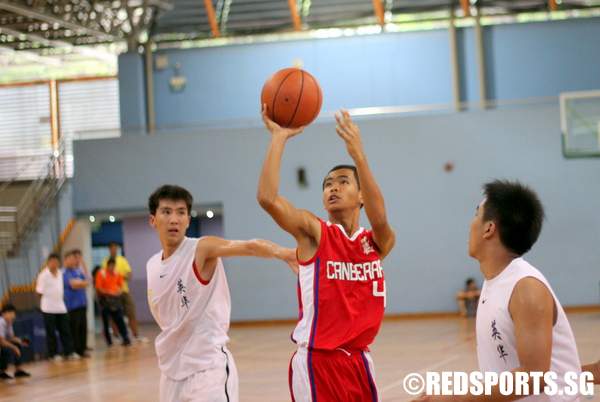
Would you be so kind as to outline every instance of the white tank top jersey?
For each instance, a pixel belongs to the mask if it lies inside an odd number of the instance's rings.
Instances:
[[[214,274],[209,282],[202,281],[194,268],[196,247],[199,239],[186,237],[172,256],[162,261],[162,251],[150,258],[147,264],[147,289],[149,305],[153,316],[161,330],[155,341],[155,346],[161,372],[173,380],[182,380],[197,372],[213,368],[221,361],[223,352],[221,347],[226,345],[229,339],[227,333],[229,328],[231,307],[230,295],[222,260],[218,259]]]
[[[557,312],[557,321],[553,328],[552,339],[551,371],[555,372],[558,377],[556,382],[559,389],[565,388],[566,384],[563,378],[566,372],[581,372],[581,366],[573,333],[563,308],[543,274],[522,258],[516,258],[499,275],[492,279],[484,281],[479,301],[476,319],[477,352],[480,372],[499,372],[514,370],[520,366],[517,351],[513,321],[509,312],[509,303],[514,288],[518,281],[526,277],[533,277],[543,283],[550,291],[555,301]],[[559,396],[533,395],[526,398],[527,402],[542,401],[579,401],[579,396]]]

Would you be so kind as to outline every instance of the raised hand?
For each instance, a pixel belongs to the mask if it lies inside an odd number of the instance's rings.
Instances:
[[[286,140],[295,136],[301,133],[304,129],[304,127],[294,128],[288,128],[282,127],[278,124],[269,118],[267,111],[267,105],[263,104],[262,110],[261,112],[263,121],[266,127],[273,137],[277,137]]]
[[[334,115],[337,123],[336,128],[337,134],[344,140],[349,154],[354,161],[364,156],[363,148],[360,131],[358,127],[352,120],[349,113],[345,110],[342,110]]]

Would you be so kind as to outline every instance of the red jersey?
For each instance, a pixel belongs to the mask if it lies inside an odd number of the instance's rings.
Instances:
[[[299,320],[291,338],[297,344],[313,349],[335,350],[336,348],[365,350],[373,341],[379,330],[383,318],[386,296],[384,274],[380,257],[372,237],[372,232],[360,227],[350,238],[341,225],[321,221],[321,239],[315,256],[307,261],[299,261],[300,268],[298,278]]]

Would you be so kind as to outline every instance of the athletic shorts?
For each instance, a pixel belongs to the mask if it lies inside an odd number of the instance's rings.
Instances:
[[[223,346],[223,361],[218,364],[215,368],[197,372],[181,381],[174,380],[162,374],[160,381],[160,402],[239,402],[239,386],[237,369],[231,353]]]
[[[123,292],[121,295],[121,300],[123,308],[124,314],[127,318],[131,320],[131,319],[135,320],[136,318],[136,311],[134,302],[132,297],[130,293],[128,292]]]
[[[378,398],[374,375],[374,368],[370,354],[365,351],[348,351],[340,349],[333,351],[311,351],[301,346],[291,358],[289,372],[289,384],[292,402],[378,402]]]

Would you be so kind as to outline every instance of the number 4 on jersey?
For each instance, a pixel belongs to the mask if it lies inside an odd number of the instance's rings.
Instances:
[[[383,290],[381,291],[378,290],[378,281],[373,281],[373,295],[377,297],[383,297],[384,305],[384,309],[386,306],[386,293],[385,280],[380,281],[383,283]]]

